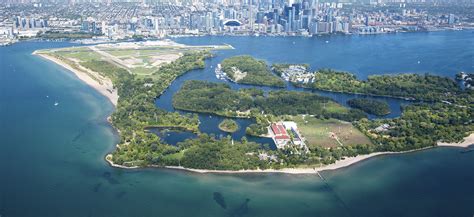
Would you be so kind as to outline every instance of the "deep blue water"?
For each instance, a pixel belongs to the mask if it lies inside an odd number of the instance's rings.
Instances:
[[[106,118],[114,109],[106,99],[77,79],[68,71],[38,57],[30,55],[35,49],[68,46],[72,45],[67,43],[24,42],[8,47],[0,47],[0,212],[1,217],[58,216],[245,216],[285,217],[290,216],[361,216],[365,217],[392,216],[426,217],[438,216],[473,217],[474,210],[474,152],[462,154],[458,148],[438,148],[407,154],[377,157],[343,169],[323,172],[328,182],[323,182],[318,176],[310,175],[261,174],[257,175],[204,175],[161,169],[124,170],[109,167],[103,159],[104,155],[114,149],[118,139],[113,129],[107,124]],[[208,61],[209,65],[215,65],[226,56],[243,53],[254,55],[268,61],[309,62],[313,68],[328,67],[355,72],[363,78],[372,73],[407,72],[431,72],[441,75],[452,76],[459,71],[474,71],[474,40],[472,31],[368,36],[343,36],[315,38],[220,38],[216,37],[198,38],[180,38],[178,42],[199,44],[232,43],[236,50],[218,52],[218,56]],[[195,71],[177,79],[215,79],[208,73]],[[221,192],[228,208],[224,210],[213,198],[214,192]],[[166,94],[174,92],[180,88],[174,85]]]

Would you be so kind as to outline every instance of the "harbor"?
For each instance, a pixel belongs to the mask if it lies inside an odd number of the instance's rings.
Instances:
[[[225,72],[223,72],[221,65],[222,64],[217,64],[217,67],[215,69],[215,74],[217,79],[222,80],[230,80],[228,76]]]

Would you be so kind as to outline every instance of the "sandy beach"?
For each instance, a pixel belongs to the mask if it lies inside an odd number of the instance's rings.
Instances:
[[[333,170],[343,168],[373,157],[383,155],[395,154],[399,154],[417,151],[424,150],[423,148],[419,150],[415,150],[403,152],[378,152],[365,155],[361,155],[354,157],[346,157],[345,159],[337,161],[333,164],[327,165],[321,167],[309,168],[286,168],[278,170],[274,169],[258,170],[217,170],[195,169],[187,168],[180,166],[166,166],[164,167],[151,165],[150,167],[159,168],[163,168],[175,170],[180,170],[204,174],[206,173],[227,174],[240,174],[263,173],[273,173],[296,174],[317,174],[322,171]],[[111,160],[112,155],[108,154],[105,158],[109,165],[115,167],[125,169],[134,169],[141,168],[136,166],[130,167],[115,164]]]
[[[36,50],[32,55],[37,55],[55,63],[74,73],[78,78],[96,90],[103,95],[116,107],[118,99],[118,95],[117,90],[113,88],[113,84],[111,80],[98,74],[98,73],[88,70],[88,72],[80,71],[82,70],[75,69],[67,64],[58,59],[43,53],[38,53]],[[91,77],[86,73],[91,73],[95,77],[100,79],[101,83]]]
[[[344,168],[376,156],[388,155],[397,154],[401,154],[425,150],[436,147],[427,147],[425,148],[401,152],[377,152],[365,155],[360,155],[353,157],[347,157],[342,160],[338,160],[333,164],[326,165],[321,167],[309,168],[286,168],[278,170],[274,169],[258,170],[217,170],[195,169],[187,168],[180,166],[167,166],[163,167],[157,166],[150,166],[150,167],[171,169],[176,170],[180,170],[204,174],[206,173],[227,174],[240,174],[263,173],[273,173],[296,174],[317,174],[322,171],[334,170]],[[464,142],[456,143],[438,143],[438,146],[444,146],[465,148],[473,144],[474,138],[474,133],[464,139]],[[140,167],[128,167],[121,165],[114,164],[110,159],[112,155],[108,154],[106,157],[107,162],[112,166],[115,167],[127,169],[135,169]]]
[[[421,150],[412,150],[414,151],[400,152],[378,152],[365,155],[361,155],[354,157],[346,157],[345,159],[337,161],[333,164],[326,165],[321,167],[309,168],[286,168],[278,170],[273,169],[259,170],[239,170],[235,171],[231,170],[213,170],[195,169],[191,169],[182,167],[174,166],[166,166],[165,168],[169,169],[184,170],[192,172],[201,173],[214,173],[221,174],[256,173],[273,173],[296,174],[317,174],[322,171],[334,170],[342,168],[347,167],[354,164],[368,159],[377,156],[395,154],[399,154],[417,151]]]
[[[466,148],[472,145],[474,145],[474,133],[472,133],[467,137],[465,137],[463,142],[455,143],[450,143],[438,142],[438,146],[456,147],[462,147]]]

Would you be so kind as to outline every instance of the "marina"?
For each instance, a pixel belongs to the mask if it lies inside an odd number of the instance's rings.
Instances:
[[[225,72],[223,72],[221,65],[222,64],[217,64],[216,68],[215,69],[216,78],[220,80],[229,80],[229,78]]]

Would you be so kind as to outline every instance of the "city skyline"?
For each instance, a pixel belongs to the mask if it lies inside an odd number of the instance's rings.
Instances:
[[[1,38],[13,39],[23,37],[35,37],[46,32],[79,33],[88,34],[92,37],[102,37],[114,40],[133,37],[160,38],[176,35],[287,35],[308,36],[326,34],[377,34],[397,32],[448,30],[474,27],[474,16],[469,13],[474,4],[467,3],[463,6],[452,6],[448,4],[430,3],[396,3],[392,1],[388,3],[358,3],[326,2],[315,0],[290,1],[264,0],[258,1],[183,1],[172,3],[150,3],[146,1],[131,3],[117,3],[109,1],[90,3],[83,3],[76,1],[69,1],[67,5],[55,3],[44,3],[4,4],[0,9],[2,13],[0,25],[0,34]]]

